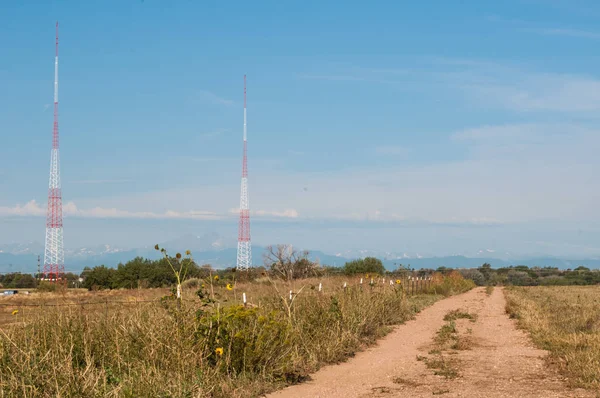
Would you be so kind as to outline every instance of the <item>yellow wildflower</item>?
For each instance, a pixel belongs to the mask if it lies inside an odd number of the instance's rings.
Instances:
[[[16,309],[12,311],[12,314],[13,316],[18,314],[19,310],[18,312],[18,309]]]
[[[226,289],[230,291],[233,290],[233,286],[232,285],[228,283],[226,286]]]
[[[369,274],[366,274],[366,279],[370,278],[369,277]]]
[[[400,279],[398,279],[394,282],[396,282],[396,284],[401,284],[402,283]]]
[[[215,353],[219,356],[222,356],[224,352],[222,347],[219,347],[215,349]]]
[[[215,275],[214,278],[215,281],[218,281],[219,280],[219,276],[217,275]]]
[[[185,254],[189,256],[190,254],[191,256],[191,251],[190,250],[186,250]]]

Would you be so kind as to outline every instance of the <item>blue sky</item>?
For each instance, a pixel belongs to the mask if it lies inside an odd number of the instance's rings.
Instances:
[[[103,1],[91,2],[6,0],[0,3],[1,60],[0,65],[0,241],[43,241],[46,191],[51,140],[54,21],[60,22],[60,135],[66,246],[106,243],[127,247],[173,238],[177,234],[215,232],[235,238],[241,162],[243,75],[248,74],[248,112],[250,203],[253,213],[253,238],[259,244],[286,242],[331,252],[366,249],[439,255],[459,253],[469,254],[484,249],[523,254],[600,255],[598,196],[600,82],[597,49],[600,44],[600,6],[593,1],[532,0],[444,2],[347,2],[343,5],[320,1],[284,2]]]

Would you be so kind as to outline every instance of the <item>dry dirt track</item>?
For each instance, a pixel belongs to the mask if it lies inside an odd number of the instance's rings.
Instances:
[[[268,396],[270,398],[313,397],[331,398],[370,397],[503,397],[597,397],[590,391],[569,389],[557,373],[545,368],[543,358],[546,352],[534,348],[526,334],[516,329],[514,321],[509,319],[504,310],[505,300],[501,289],[495,288],[491,296],[487,296],[481,287],[467,293],[440,301],[418,315],[416,319],[398,327],[376,346],[357,355],[346,363],[326,367],[311,376],[311,381],[284,389]],[[449,310],[462,309],[479,314],[475,323],[464,320],[457,321],[459,330],[469,328],[473,344],[472,349],[456,352],[453,357],[458,359],[459,378],[449,380],[437,375],[422,362],[417,360],[418,355],[427,356],[435,333],[444,324],[443,317]]]

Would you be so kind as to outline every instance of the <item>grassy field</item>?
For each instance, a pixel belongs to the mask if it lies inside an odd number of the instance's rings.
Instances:
[[[124,290],[103,292],[32,293],[28,296],[1,297],[3,324],[0,328],[0,391],[2,396],[51,397],[97,396],[110,397],[158,396],[163,397],[251,397],[303,379],[322,365],[343,361],[391,330],[391,325],[402,323],[443,296],[468,290],[474,285],[455,274],[448,277],[438,277],[428,293],[407,297],[401,285],[385,283],[376,277],[374,285],[358,284],[357,278],[332,278],[296,281],[290,284],[265,280],[241,284],[220,280],[191,281],[185,284],[184,300],[180,305],[163,289]],[[241,304],[242,293],[247,293],[247,306]],[[317,291],[322,282],[322,292]]]
[[[530,333],[536,345],[550,352],[549,361],[560,369],[572,386],[584,387],[594,389],[600,389],[600,287],[582,287],[571,286],[567,287],[514,287],[505,289],[507,300],[507,312],[518,321],[519,325]]]

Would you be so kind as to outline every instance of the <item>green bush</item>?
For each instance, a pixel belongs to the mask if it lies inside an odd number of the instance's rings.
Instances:
[[[344,274],[349,275],[363,273],[368,273],[377,274],[381,275],[385,273],[385,268],[381,260],[371,257],[365,257],[367,258],[355,260],[348,262],[344,265]]]
[[[54,283],[53,283],[46,281],[42,281],[38,284],[37,289],[37,291],[42,292],[55,292],[57,289],[57,285]]]
[[[467,279],[471,280],[478,286],[484,286],[486,283],[486,279],[483,273],[479,271],[476,269],[461,269],[460,272],[465,279]]]

